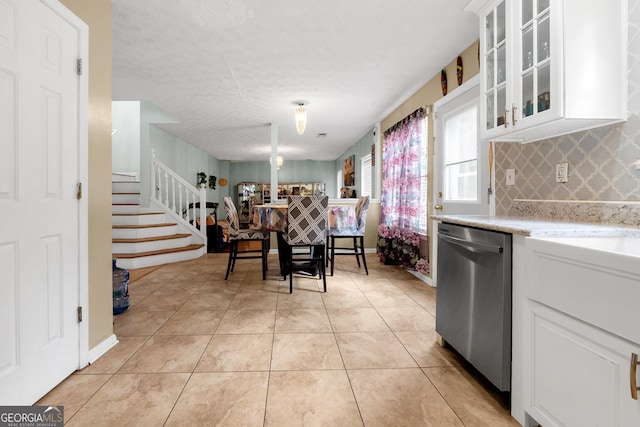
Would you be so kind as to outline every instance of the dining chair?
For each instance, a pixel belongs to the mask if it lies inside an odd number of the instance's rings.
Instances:
[[[232,197],[223,197],[224,207],[228,221],[229,249],[229,259],[225,277],[227,281],[230,272],[233,272],[236,260],[241,259],[253,259],[262,258],[262,270],[263,280],[266,280],[267,258],[269,247],[269,232],[259,230],[245,229],[240,229],[238,212],[231,198]],[[241,252],[238,251],[239,242],[250,242],[253,241],[261,241],[261,250],[249,250]],[[262,253],[259,255],[250,255],[258,252]]]
[[[368,275],[368,271],[364,248],[364,238],[366,222],[366,218],[369,204],[369,196],[364,196],[359,198],[355,208],[356,214],[357,225],[356,229],[351,229],[347,230],[341,229],[329,228],[327,232],[328,235],[326,251],[326,265],[331,264],[330,269],[330,273],[333,277],[335,256],[342,255],[346,255],[355,256],[359,268],[361,267],[360,258],[361,255],[366,274]],[[352,239],[352,247],[344,246],[335,247],[335,239]]]
[[[286,274],[289,274],[290,294],[293,289],[293,271],[313,271],[321,276],[323,283],[323,292],[326,292],[325,249],[326,243],[326,231],[328,200],[328,196],[288,196],[287,230],[283,237],[288,247],[288,257]],[[297,248],[307,248],[307,252],[293,252]]]

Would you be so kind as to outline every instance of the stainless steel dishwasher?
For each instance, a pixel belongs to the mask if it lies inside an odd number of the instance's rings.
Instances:
[[[511,369],[511,279],[512,235],[508,234],[446,223],[441,223],[438,228],[437,286],[436,332],[501,391],[510,391]]]

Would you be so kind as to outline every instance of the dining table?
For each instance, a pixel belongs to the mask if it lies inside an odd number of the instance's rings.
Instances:
[[[290,249],[284,238],[284,234],[287,230],[287,218],[288,206],[284,204],[265,204],[263,205],[253,205],[250,215],[249,222],[249,228],[257,230],[268,231],[277,233],[278,252],[279,256],[280,270],[282,276],[286,276],[286,263]],[[327,209],[327,230],[331,230],[334,235],[354,233],[358,227],[355,209],[355,205],[330,205]]]

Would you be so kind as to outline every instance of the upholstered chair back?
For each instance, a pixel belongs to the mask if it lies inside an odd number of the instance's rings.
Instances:
[[[288,222],[286,240],[290,245],[324,245],[326,242],[326,227],[328,211],[328,196],[288,196]]]

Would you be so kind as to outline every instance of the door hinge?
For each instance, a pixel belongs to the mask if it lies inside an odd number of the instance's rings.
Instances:
[[[79,201],[82,197],[82,183],[78,183],[77,185],[77,189],[76,196]]]
[[[83,62],[82,58],[78,58],[77,61],[77,73],[78,75],[82,75],[83,73]]]
[[[77,315],[78,323],[82,322],[83,318],[83,313],[82,308],[80,305],[77,309]]]

